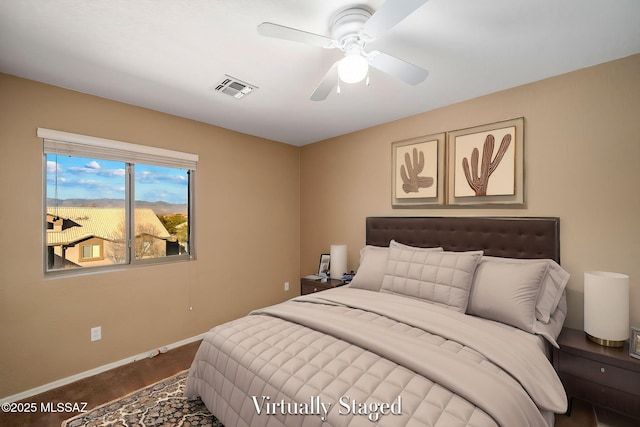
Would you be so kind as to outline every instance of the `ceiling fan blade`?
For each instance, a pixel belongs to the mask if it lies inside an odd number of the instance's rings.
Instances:
[[[390,29],[411,14],[420,7],[425,4],[428,0],[407,0],[399,1],[387,0],[365,23],[362,31],[363,36],[372,40],[377,38],[382,34]]]
[[[319,47],[330,48],[336,47],[336,42],[331,38],[316,34],[276,24],[268,22],[265,22],[258,25],[257,30],[260,35],[292,41],[319,46]]]
[[[428,75],[428,71],[416,65],[407,62],[387,54],[379,52],[371,52],[370,65],[375,68],[399,79],[411,85],[416,85],[425,80]]]
[[[310,98],[313,101],[321,101],[327,98],[327,97],[336,86],[339,79],[337,70],[338,62],[334,63],[325,75],[312,94]]]

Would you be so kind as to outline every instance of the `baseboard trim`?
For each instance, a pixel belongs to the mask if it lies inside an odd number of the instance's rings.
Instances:
[[[32,396],[46,392],[51,390],[107,371],[148,357],[156,349],[150,349],[142,353],[114,362],[95,368],[64,378],[30,389],[20,393],[5,397],[0,398],[0,404],[10,402],[20,401]],[[203,339],[205,333],[167,345],[161,346],[159,348],[165,347],[169,350]]]

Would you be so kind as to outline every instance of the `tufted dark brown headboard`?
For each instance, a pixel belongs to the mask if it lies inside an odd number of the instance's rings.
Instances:
[[[366,244],[377,246],[388,246],[392,239],[408,245],[422,247],[442,247],[446,250],[455,251],[483,250],[486,255],[513,258],[548,258],[560,263],[559,218],[551,217],[367,217],[366,222]]]

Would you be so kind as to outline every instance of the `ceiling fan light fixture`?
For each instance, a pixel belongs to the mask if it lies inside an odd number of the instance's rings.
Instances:
[[[368,74],[368,69],[369,65],[367,59],[358,53],[359,54],[348,54],[338,62],[338,73],[340,80],[346,83],[356,83],[362,81]]]

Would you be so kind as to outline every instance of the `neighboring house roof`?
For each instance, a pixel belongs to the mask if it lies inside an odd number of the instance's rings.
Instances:
[[[74,207],[47,207],[47,215],[72,221],[74,225],[61,230],[47,230],[47,245],[54,246],[73,243],[93,237],[97,237],[107,240],[122,240],[125,215],[124,209],[118,208]],[[171,236],[152,209],[146,208],[135,208],[135,217],[136,235],[147,234],[158,238],[165,239]]]

